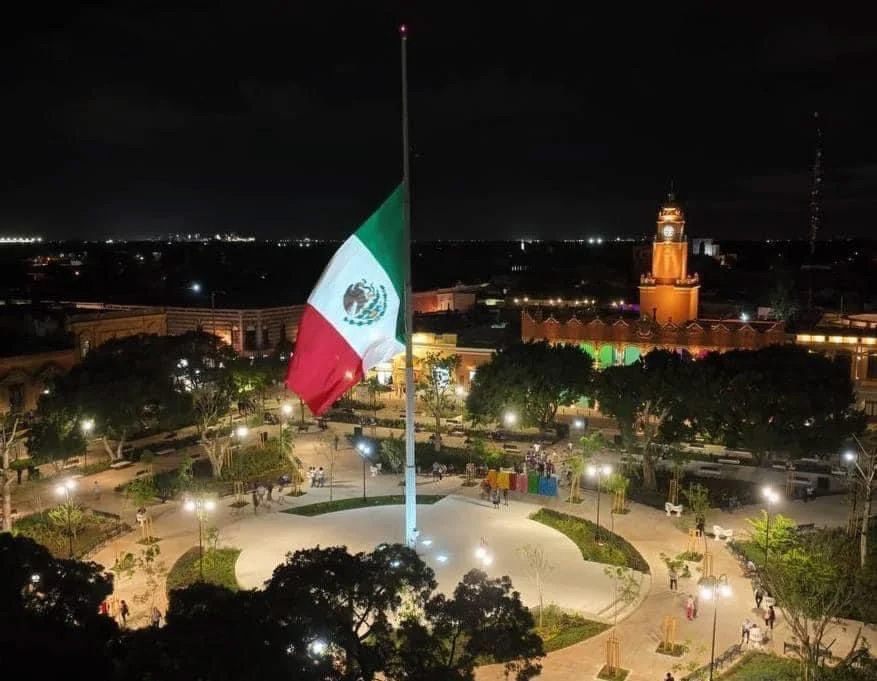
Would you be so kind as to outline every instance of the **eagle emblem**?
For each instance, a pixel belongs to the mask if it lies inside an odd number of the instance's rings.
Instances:
[[[367,281],[365,278],[348,286],[343,296],[343,307],[345,311],[344,322],[356,326],[369,326],[379,321],[386,314],[387,304],[387,297],[386,288],[382,285],[376,285]]]

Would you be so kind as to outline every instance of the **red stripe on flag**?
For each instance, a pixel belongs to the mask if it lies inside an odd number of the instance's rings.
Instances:
[[[285,384],[304,401],[315,415],[323,413],[346,391],[361,380],[363,375],[361,358],[329,322],[311,305],[306,304],[297,336],[294,353]]]

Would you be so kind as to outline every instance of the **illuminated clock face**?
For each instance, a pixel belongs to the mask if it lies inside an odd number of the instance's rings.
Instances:
[[[672,239],[674,235],[675,231],[673,225],[665,224],[662,229],[662,234],[665,239]]]

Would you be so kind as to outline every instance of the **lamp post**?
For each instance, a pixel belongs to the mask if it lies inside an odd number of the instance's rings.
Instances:
[[[64,497],[66,510],[67,529],[68,537],[69,558],[73,559],[74,553],[71,508],[73,493],[77,485],[76,480],[69,479],[64,482],[56,486],[56,494]]]
[[[731,596],[731,589],[729,584],[727,575],[724,574],[712,579],[711,585],[705,586],[701,586],[700,593],[701,597],[705,600],[714,600],[714,611],[712,633],[711,656],[709,674],[709,681],[713,681],[713,676],[715,665],[715,653],[717,622],[718,602],[720,598],[726,598]]]
[[[514,428],[514,427],[517,422],[517,415],[513,412],[509,411],[504,414],[504,424],[510,429]]]
[[[203,559],[203,525],[207,518],[209,512],[213,511],[216,506],[214,499],[203,498],[190,499],[185,502],[184,507],[188,512],[194,513],[198,522],[199,532],[199,569],[200,581],[204,582]]]
[[[763,569],[766,570],[768,563],[769,543],[769,539],[771,519],[771,508],[779,499],[779,494],[769,487],[764,487],[762,492],[766,502],[766,513],[767,515],[766,530],[764,553],[765,553],[764,560]]]
[[[371,445],[365,442],[359,442],[356,447],[362,459],[362,472],[363,500],[366,501],[366,463],[372,452]]]
[[[217,294],[224,295],[228,292],[221,290],[211,290],[209,294],[211,303],[212,333],[215,340],[217,331],[216,322],[216,316],[215,299]],[[195,282],[191,284],[191,290],[196,293],[200,293],[202,289],[201,283]],[[261,339],[258,340],[261,344]]]
[[[602,481],[603,477],[610,475],[612,471],[611,466],[607,464],[599,465],[590,464],[587,469],[588,477],[596,477],[597,481],[597,496],[596,519],[595,542],[599,542],[600,530],[600,506]]]
[[[81,423],[81,429],[86,439],[86,443],[84,457],[84,466],[87,467],[88,441],[93,430],[95,425],[94,420],[89,418],[90,419],[84,419]]]

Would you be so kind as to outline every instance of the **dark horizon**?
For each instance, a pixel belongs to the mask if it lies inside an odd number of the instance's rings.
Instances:
[[[145,9],[128,2],[108,7],[68,7],[49,17],[36,8],[20,18],[4,48],[15,67],[7,75],[0,236],[36,234],[48,239],[100,239],[183,233],[234,232],[259,238],[344,237],[378,204],[400,178],[398,22],[409,24],[414,236],[418,239],[559,239],[648,235],[672,180],[687,213],[689,234],[720,239],[806,239],[814,135],[813,112],[818,110],[824,133],[824,208],[820,239],[869,235],[877,208],[877,168],[871,126],[877,107],[867,95],[877,64],[877,35],[862,16],[821,17],[761,8],[756,17],[741,12],[646,10],[631,16],[528,11],[501,15],[387,2],[370,11],[326,3],[310,11],[268,3],[219,5],[204,11],[184,3],[167,10]]]

